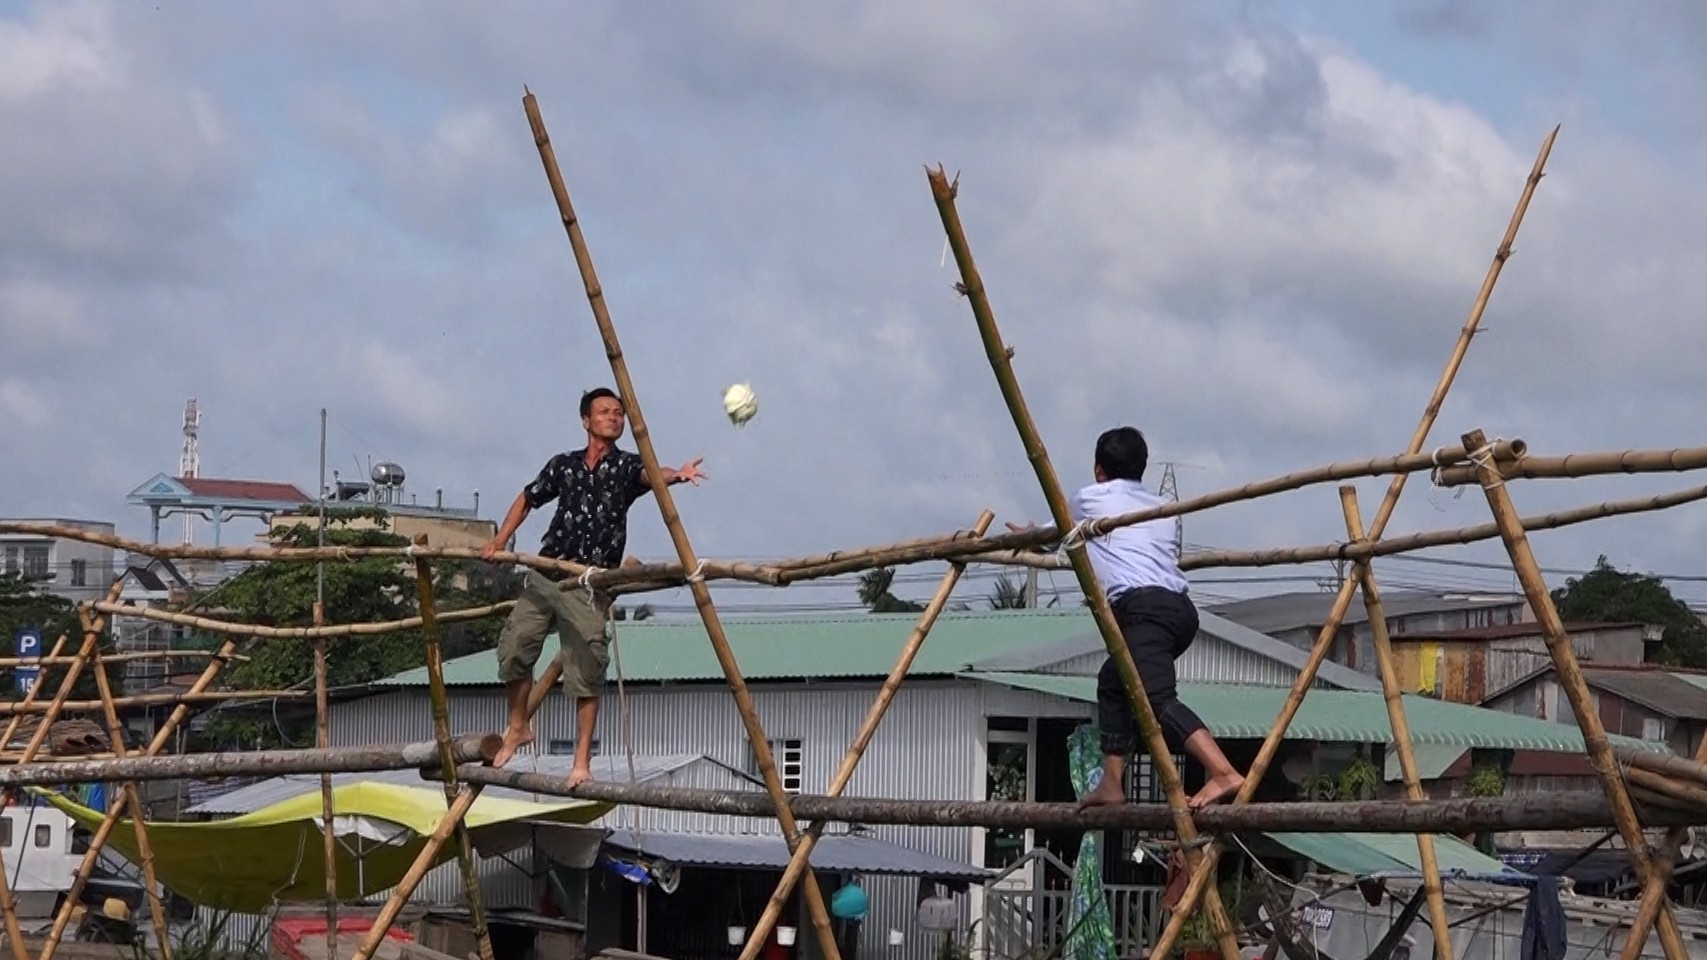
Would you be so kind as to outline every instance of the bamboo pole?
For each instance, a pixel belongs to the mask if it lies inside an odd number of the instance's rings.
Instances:
[[[1540,182],[1559,129],[1556,125],[1544,140],[1468,316],[1407,448],[1413,454],[1422,449],[1467,352],[1508,258],[1529,205]],[[1249,802],[1272,762],[1284,733],[1312,684],[1351,603],[1355,585],[1350,579],[1340,589],[1329,614],[1275,722],[1246,775],[1246,782],[1232,801],[1235,805]],[[1152,948],[1149,960],[1163,960],[1174,945],[1188,916],[1207,885],[1218,853],[1212,849],[1206,860],[1208,864],[1193,871],[1178,906]],[[1394,476],[1368,530],[1369,541],[1380,541],[1409,475],[1401,473]]]
[[[575,257],[588,298],[646,474],[683,571],[695,571],[686,579],[734,699],[768,790],[777,801],[779,822],[792,852],[799,844],[798,829],[786,806],[785,794],[750,693],[726,638],[694,552],[665,481],[600,285],[534,95],[526,90],[523,103],[545,173]],[[814,874],[806,886],[807,905],[825,960],[842,960],[822,893]]]
[[[1613,754],[1621,763],[1664,775],[1671,779],[1707,785],[1707,738],[1703,739],[1703,747],[1697,752],[1695,760],[1691,760],[1666,752],[1622,746],[1612,746]]]
[[[284,690],[269,690],[253,691],[232,690],[210,693],[188,693],[140,694],[114,697],[115,705],[122,708],[185,704],[215,703],[242,700],[285,700],[306,699],[312,697],[312,691]],[[0,703],[0,715],[28,715],[61,712],[95,712],[105,708],[101,700],[67,701],[57,704],[59,709],[55,712],[53,704]],[[44,723],[37,733],[42,735],[48,725]]]
[[[455,808],[458,792],[455,760],[452,752],[448,697],[443,674],[443,662],[435,611],[435,597],[430,560],[418,557],[415,561],[418,599],[422,620],[432,719],[444,784],[447,811]],[[458,848],[458,856],[474,934],[482,960],[493,960],[493,950],[487,925],[471,835],[465,823],[460,817],[454,825]],[[426,547],[428,538],[424,533],[415,538],[415,546]]]
[[[1387,630],[1379,589],[1369,562],[1361,560],[1353,569],[1351,577],[1358,582],[1363,596],[1392,734],[1392,741],[1397,750],[1407,798],[1414,801],[1425,800],[1405,709],[1398,671]],[[1416,839],[1434,940],[1436,960],[1451,960],[1454,953],[1433,835],[1419,832]],[[1355,487],[1344,484],[1339,491],[1348,540],[1357,542],[1364,540],[1364,530]]]
[[[1541,625],[1558,681],[1571,705],[1583,737],[1587,756],[1609,799],[1617,825],[1638,878],[1646,885],[1655,872],[1641,825],[1573,649],[1526,536],[1517,520],[1517,513],[1496,467],[1490,460],[1478,463],[1481,485],[1531,609]],[[1688,953],[1670,909],[1662,905],[1658,918],[1659,935],[1667,960],[1686,960]],[[1485,439],[1481,430],[1464,433],[1463,442],[1467,449],[1480,449]],[[1629,939],[1637,941],[1635,951],[1640,950],[1647,931],[1636,937],[1634,929]]]
[[[964,567],[953,563],[940,580],[937,590],[923,611],[829,784],[827,794],[832,797],[840,796],[853,776],[926,638],[959,581]],[[759,919],[752,928],[738,960],[755,960],[786,905],[788,898],[808,864],[810,855],[827,822],[820,820],[814,822],[794,852]],[[983,536],[994,519],[993,513],[985,509],[973,526],[974,535]]]
[[[1487,524],[1433,531],[1383,540],[1246,551],[1221,550],[1187,553],[1179,562],[1183,570],[1241,567],[1261,567],[1345,560],[1358,561],[1440,547],[1466,544],[1498,538],[1497,524]],[[1606,502],[1546,514],[1523,517],[1521,523],[1526,532],[1556,529],[1595,520],[1659,510],[1707,499],[1707,485],[1661,495]],[[1004,551],[992,554],[976,554],[964,562],[1054,570],[1067,569],[1065,559],[1051,554]]]
[[[1501,479],[1574,478],[1598,475],[1647,473],[1684,472],[1707,468],[1707,447],[1634,450],[1580,453],[1557,457],[1523,457],[1498,463],[1498,474]],[[1473,464],[1461,463],[1438,470],[1434,483],[1443,487],[1478,485],[1478,469]]]
[[[1656,871],[1643,886],[1638,913],[1632,923],[1621,952],[1620,960],[1639,960],[1646,938],[1666,901],[1673,853],[1687,837],[1688,827],[1674,827],[1668,830],[1662,849],[1667,853],[1667,869]],[[1661,762],[1677,760],[1674,777],[1684,777],[1697,783],[1707,783],[1707,737],[1698,746],[1693,765],[1669,754],[1652,754]],[[1615,749],[1615,756],[1626,765],[1625,772],[1634,792],[1643,779],[1634,775],[1641,773],[1666,779],[1653,772],[1647,752]]]
[[[69,890],[63,900],[38,960],[50,960],[55,952],[105,843],[127,806],[128,799],[122,792],[115,799],[90,841]],[[161,758],[157,756],[170,740],[179,725],[189,714],[189,706],[180,702],[160,727],[145,752],[148,762],[157,763],[178,758]],[[225,658],[236,650],[235,643],[228,640],[220,649],[221,656],[212,659],[188,692],[192,694],[204,692],[225,665]],[[55,776],[78,770],[76,763],[54,764],[47,769]],[[0,781],[26,773],[28,767],[0,770]],[[135,763],[138,757],[124,760],[98,761],[107,764]],[[121,776],[104,779],[126,779]],[[99,777],[87,777],[83,779],[103,779]],[[144,779],[140,775],[129,779]]]
[[[1261,832],[1466,833],[1477,831],[1562,830],[1612,827],[1615,815],[1605,795],[1597,790],[1573,790],[1558,793],[1419,801],[1381,800],[1350,802],[1253,802],[1238,806],[1214,805],[1195,812],[1203,831],[1220,834]],[[1081,809],[1074,802],[1024,802],[878,798],[797,794],[786,800],[795,817],[802,820],[895,826],[1167,831],[1172,828],[1174,813],[1166,803],[1139,803]],[[763,790],[737,791],[615,782],[589,782],[570,789],[561,776],[466,764],[457,771],[461,782],[605,803],[734,817],[771,818],[776,815],[775,801]],[[1657,825],[1702,824],[1707,816],[1697,811],[1643,811]],[[423,767],[422,778],[435,781],[443,776],[434,767]]]
[[[118,616],[132,617],[236,635],[270,639],[306,639],[380,635],[417,629],[423,625],[419,616],[396,620],[333,625],[317,627],[279,627],[241,623],[123,603],[95,603],[94,610]],[[504,601],[495,604],[439,613],[439,623],[469,621],[505,613],[513,607],[514,601]]]
[[[11,948],[15,960],[27,960],[28,951],[25,945],[7,872],[0,863],[0,924],[4,925],[7,941]],[[14,715],[8,723],[0,744],[9,747],[22,719],[22,715]],[[36,683],[32,684],[21,703],[32,704],[45,683],[45,676],[38,676]],[[67,642],[67,636],[62,634],[56,641],[49,653],[49,657],[57,657]],[[0,803],[11,802],[15,792],[9,788],[0,791]],[[34,757],[35,751],[27,747],[17,762],[27,762]]]
[[[136,651],[103,655],[102,662],[107,665],[148,660],[185,658],[205,659],[214,656],[214,651],[190,651],[160,650],[156,651]],[[0,667],[19,668],[68,666],[75,661],[75,657],[50,654],[45,656],[25,657],[0,657]],[[99,612],[100,604],[90,604],[90,609]],[[234,661],[246,661],[247,657],[233,656]]]
[[[0,735],[0,747],[9,748],[23,719],[23,714],[14,714],[7,723],[4,733]],[[64,661],[66,666],[76,661],[76,657],[61,657],[60,653],[67,641],[67,636],[62,634],[55,642],[46,659],[57,662]],[[19,704],[28,705],[36,702],[38,693],[44,686],[45,675],[38,675],[37,681],[33,683]]]
[[[146,809],[134,780],[123,780],[121,788],[133,812],[132,825],[139,856],[144,888],[163,960],[171,960],[173,952],[164,908],[161,902],[153,852],[146,824]],[[100,697],[105,705],[105,718],[113,753],[122,760],[127,752],[124,729],[113,701],[111,686],[97,641],[92,668]],[[86,633],[98,636],[104,625],[99,615],[93,615],[85,608],[79,611],[79,618]]]
[[[1707,787],[1686,783],[1681,783],[1638,767],[1624,767],[1622,774],[1628,784],[1640,786],[1652,792],[1665,795],[1687,805],[1707,820]]]
[[[435,740],[416,743],[377,744],[340,747],[163,755],[131,754],[122,759],[77,758],[50,762],[40,760],[0,768],[0,788],[61,785],[85,782],[126,780],[140,782],[258,776],[265,777],[327,773],[356,773],[419,769],[439,762],[440,746]],[[497,732],[456,737],[450,742],[450,752],[457,765],[490,764],[503,740]]]
[[[460,791],[407,871],[378,913],[351,960],[371,960],[399,915],[404,905],[427,873],[431,870],[440,850],[451,834],[461,826],[467,813],[477,799],[482,789],[480,784],[471,784]]]
[[[1041,437],[1028,410],[1011,363],[1012,350],[1002,342],[981,276],[974,262],[955,205],[959,182],[951,184],[940,166],[926,175],[962,279],[958,289],[968,299],[991,368],[1049,506],[1056,531],[1068,531],[1072,522],[1065,497]],[[1190,843],[1198,836],[1181,780],[1129,650],[1084,548],[1084,539],[1068,543],[1067,553],[1084,595],[1089,599],[1100,633],[1134,709],[1135,716],[1168,801],[1174,812],[1174,829],[1182,843]],[[1236,937],[1217,890],[1209,890],[1205,899],[1208,916],[1224,960],[1241,960]],[[1114,527],[1105,521],[1093,521],[1083,536],[1089,538]],[[1188,848],[1186,861],[1194,866],[1209,863],[1200,849]]]
[[[331,773],[322,773],[321,779],[323,857],[326,889],[326,938],[327,960],[339,960],[338,941],[339,900],[337,877],[334,791]],[[325,749],[330,747],[328,676],[326,639],[318,635],[313,641],[316,710],[315,723],[316,748]],[[327,518],[325,508],[327,494],[326,465],[327,411],[323,406],[320,411],[318,492],[316,498],[318,521],[316,547],[323,549],[326,545]],[[325,561],[316,562],[316,591],[312,617],[314,628],[319,629],[325,626],[324,586],[325,582]]]

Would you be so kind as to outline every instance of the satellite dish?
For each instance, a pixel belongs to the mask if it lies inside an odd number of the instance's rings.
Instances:
[[[681,875],[681,871],[679,866],[668,861],[658,860],[651,863],[649,867],[649,872],[661,891],[667,895],[674,893],[679,886]]]

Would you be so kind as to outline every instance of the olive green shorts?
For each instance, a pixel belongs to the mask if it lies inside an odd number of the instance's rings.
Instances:
[[[496,649],[500,683],[532,678],[547,634],[556,629],[560,640],[559,661],[566,693],[578,699],[599,697],[605,685],[609,658],[605,619],[612,600],[602,592],[590,601],[586,589],[571,585],[568,589],[531,569],[526,575],[522,591],[500,635]]]

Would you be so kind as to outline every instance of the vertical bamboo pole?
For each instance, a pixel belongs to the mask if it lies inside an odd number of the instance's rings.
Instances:
[[[1589,760],[1607,795],[1615,821],[1636,872],[1646,888],[1657,874],[1642,828],[1599,715],[1584,680],[1572,643],[1558,614],[1519,517],[1498,470],[1488,453],[1484,432],[1477,428],[1463,435],[1464,445],[1477,469],[1477,475],[1528,602],[1538,620],[1558,678],[1576,716]],[[1688,953],[1668,904],[1661,903],[1657,918],[1660,938],[1667,960],[1686,960]],[[1639,953],[1647,931],[1632,929],[1626,944],[1636,941],[1635,952]]]
[[[1447,363],[1412,438],[1406,453],[1415,454],[1421,452],[1475,334],[1540,180],[1560,127],[1556,126],[1544,140],[1507,227]],[[1231,802],[1236,805],[1248,803],[1254,795],[1327,654],[1352,601],[1356,585],[1349,579],[1339,590],[1329,614],[1283,706],[1246,775],[1246,781]],[[1191,877],[1175,911],[1151,950],[1150,960],[1163,960],[1174,945],[1189,914],[1206,887],[1220,850],[1212,848]],[[1377,541],[1383,534],[1409,475],[1399,474],[1393,478],[1368,531],[1368,540]]]
[[[1674,827],[1668,831],[1665,842],[1668,863],[1666,869],[1656,869],[1654,874],[1644,883],[1638,914],[1631,926],[1621,953],[1620,960],[1639,960],[1647,936],[1663,907],[1668,903],[1667,886],[1669,882],[1671,861],[1675,850],[1688,836],[1688,827]],[[1694,758],[1697,763],[1707,763],[1707,737],[1703,737]]]
[[[337,874],[337,847],[335,827],[335,802],[332,774],[323,772],[320,779],[323,819],[323,856],[326,888],[327,960],[338,960],[338,930],[339,900]],[[317,748],[324,749],[330,747],[328,673],[326,639],[318,635],[313,641],[316,703],[315,740]],[[319,465],[319,488],[316,501],[318,514],[317,547],[324,549],[327,524],[325,508],[326,498],[326,456],[327,410],[320,408]],[[316,628],[325,625],[324,587],[325,581],[325,560],[320,558],[316,563],[316,595],[313,607],[313,623]]]
[[[448,809],[454,809],[459,798],[455,759],[452,754],[447,691],[445,687],[431,563],[426,558],[416,557],[415,562],[419,603],[435,738],[438,743]],[[494,960],[485,914],[471,835],[463,819],[458,817],[452,827],[457,837],[458,853],[474,933],[479,946],[481,960]],[[425,533],[414,538],[414,546],[426,547],[428,538]]]
[[[1402,690],[1386,624],[1378,587],[1369,561],[1354,564],[1351,579],[1360,584],[1368,617],[1394,744],[1397,749],[1408,800],[1424,800],[1410,729],[1402,700]],[[1419,832],[1416,836],[1435,945],[1434,960],[1453,960],[1450,922],[1447,916],[1433,835]],[[1339,491],[1349,541],[1362,541],[1365,535],[1355,486],[1341,485]]]
[[[698,562],[664,479],[593,264],[534,96],[526,90],[523,102],[545,172],[575,256],[588,298],[651,488],[684,571],[698,571]],[[690,574],[687,579],[705,628],[732,694],[768,791],[776,805],[779,824],[792,854],[800,844],[800,834],[750,693],[740,671],[702,575]],[[814,872],[805,888],[808,909],[825,960],[841,960],[826,904]]]
[[[973,260],[955,205],[957,183],[951,185],[941,167],[926,173],[962,278],[960,289],[970,304],[993,372],[1048,503],[1056,529],[1065,535],[1073,527],[1065,496],[1026,404],[1011,363],[1011,351],[1002,341],[981,277]],[[1197,835],[1180,778],[1128,648],[1082,543],[1067,539],[1067,554],[1082,590],[1091,603],[1098,628],[1130,698],[1151,758],[1172,809],[1176,832],[1187,851],[1187,862],[1195,866],[1208,862],[1202,851],[1192,842]],[[1237,939],[1216,889],[1207,891],[1205,905],[1224,960],[1240,960]]]
[[[72,911],[76,906],[106,842],[126,808],[128,797],[121,793],[108,811],[92,837],[43,947],[39,960],[51,960],[67,927]],[[173,734],[189,712],[189,705],[181,702],[157,731],[145,752],[145,756],[155,756],[169,743]],[[228,638],[188,692],[194,694],[203,693],[213,681],[238,646]],[[25,762],[32,755],[26,753]]]
[[[934,595],[925,608],[844,756],[828,787],[827,796],[836,797],[846,788],[888,709],[896,696],[928,633],[944,609],[964,570],[964,563],[951,562]],[[786,905],[788,898],[808,864],[810,854],[827,823],[821,820],[812,825],[794,853],[763,912],[751,931],[738,960],[755,960]],[[983,537],[995,516],[985,509],[972,528],[974,537]]]
[[[165,911],[160,901],[152,848],[146,825],[145,808],[135,781],[124,781],[121,790],[133,812],[133,830],[141,860],[144,888],[155,927],[162,957],[166,960],[171,960],[172,951]],[[120,719],[97,640],[92,668],[104,710],[112,752],[116,758],[126,758],[127,752],[124,728]],[[79,610],[79,617],[86,633],[98,636],[103,627],[104,617],[91,615],[87,609]]]
[[[376,917],[351,960],[371,960],[399,915],[402,909],[427,872],[431,870],[439,852],[452,833],[463,828],[465,817],[483,789],[480,784],[464,784],[404,876],[399,882]]]
[[[0,734],[0,748],[8,749],[22,720],[28,714],[14,713],[8,722],[3,734]],[[34,703],[40,690],[44,685],[46,667],[40,667],[38,671],[38,678],[22,700],[21,705],[26,706]],[[62,633],[45,659],[52,661],[59,656],[67,641],[68,637]]]

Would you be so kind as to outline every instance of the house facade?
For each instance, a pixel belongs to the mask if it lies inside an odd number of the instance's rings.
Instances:
[[[46,578],[41,589],[75,603],[102,599],[115,576],[115,550],[109,546],[23,533],[0,534],[0,573],[19,574],[33,578]],[[111,522],[55,518],[6,518],[6,522],[48,524],[113,536],[116,528]]]

